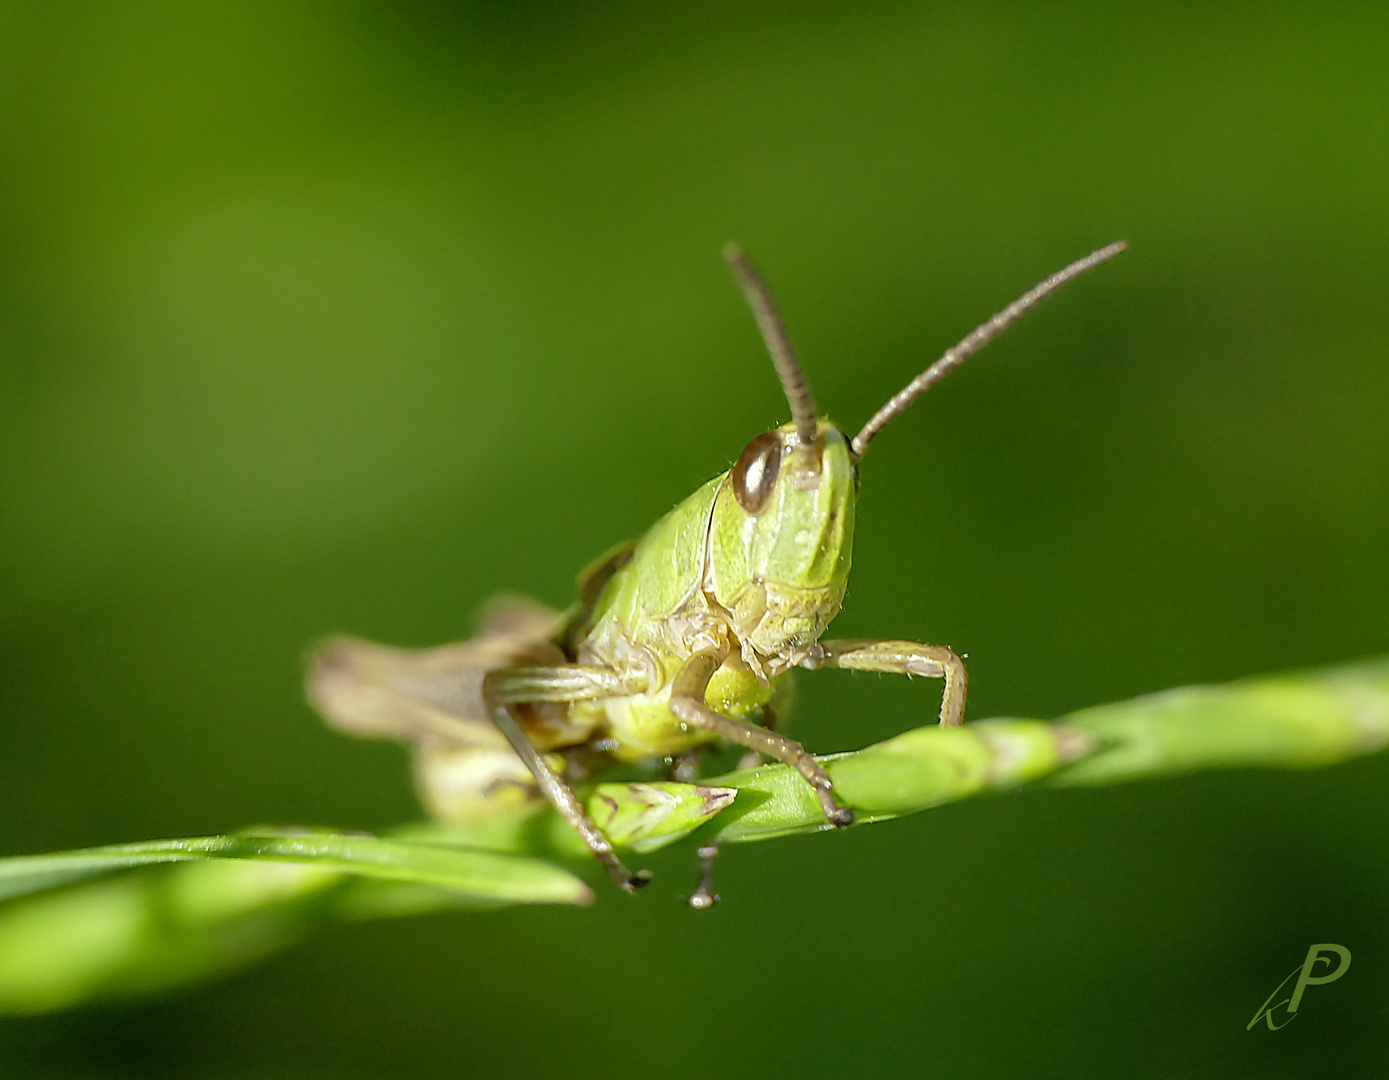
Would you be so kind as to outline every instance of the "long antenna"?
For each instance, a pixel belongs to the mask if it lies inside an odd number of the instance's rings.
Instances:
[[[861,456],[872,439],[889,423],[903,412],[913,401],[1000,334],[1043,298],[1079,275],[1106,261],[1125,249],[1127,242],[1119,241],[1097,250],[1065,267],[1034,287],[973,331],[931,365],[877,411],[850,442],[854,455]]]
[[[800,443],[807,448],[813,445],[817,434],[817,412],[814,400],[769,290],[739,245],[730,243],[724,247],[723,253],[756,319],[786,396]]]

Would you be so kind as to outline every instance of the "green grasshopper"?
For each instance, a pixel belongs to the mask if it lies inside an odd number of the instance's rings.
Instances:
[[[819,414],[768,290],[740,248],[726,248],[727,259],[756,317],[791,411],[792,422],[752,438],[732,465],[659,520],[637,541],[617,547],[580,574],[580,598],[565,614],[513,597],[494,605],[473,640],[423,651],[398,650],[346,637],[329,642],[312,660],[308,685],[310,699],[331,725],[355,735],[403,739],[415,745],[418,787],[431,814],[442,820],[473,820],[545,797],[570,824],[619,885],[632,893],[650,877],[627,870],[570,786],[602,763],[664,762],[681,780],[694,777],[693,757],[701,748],[724,740],[793,767],[813,790],[828,822],[839,827],[854,823],[854,811],[837,800],[831,779],[803,746],[777,731],[793,668],[840,668],[943,678],[940,725],[962,723],[968,677],[961,658],[948,647],[896,640],[821,640],[843,599],[849,572],[861,459],[873,438],[924,392],[1058,287],[1123,250],[1122,242],[1103,247],[1046,279],[969,334],[888,401],[852,438]],[[690,904],[706,908],[715,901],[708,878],[715,848],[701,848],[703,876]]]

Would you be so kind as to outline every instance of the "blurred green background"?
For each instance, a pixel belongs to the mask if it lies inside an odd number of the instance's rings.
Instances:
[[[415,646],[464,637],[479,603],[503,588],[566,604],[577,569],[712,477],[786,411],[754,327],[718,255],[727,239],[744,243],[770,277],[822,407],[852,429],[941,350],[1037,279],[1105,241],[1128,238],[1132,250],[1054,299],[894,424],[866,460],[852,588],[834,633],[946,642],[970,656],[972,716],[1040,716],[1167,687],[1389,651],[1389,325],[1389,14],[1382,5],[798,4],[9,3],[0,13],[0,852],[16,853],[285,822],[379,830],[417,815],[400,749],[331,736],[300,701],[298,657],[334,630]],[[751,1076],[1381,1076],[1389,1042],[1389,760],[1373,759],[1311,774],[1232,773],[1116,788],[976,800],[880,827],[730,850],[713,914],[683,908],[693,873],[688,850],[651,858],[658,883],[634,901],[607,888],[594,908],[433,917],[335,930],[244,975],[173,1000],[0,1024],[4,1077]],[[817,752],[857,747],[930,719],[938,686],[828,672],[802,676],[793,731]],[[1307,994],[1297,1025],[1244,1030],[1276,982],[1321,940],[1352,950],[1349,975]]]

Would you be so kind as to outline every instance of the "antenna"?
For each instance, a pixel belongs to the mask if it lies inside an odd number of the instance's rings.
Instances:
[[[856,456],[862,456],[871,440],[889,423],[907,409],[918,397],[991,341],[1046,296],[1079,275],[1108,260],[1126,248],[1126,242],[1120,241],[1097,250],[1065,267],[1040,283],[982,324],[944,354],[878,410],[851,441],[851,448]]]
[[[774,365],[790,408],[798,439],[804,447],[813,447],[817,434],[817,412],[814,400],[769,290],[753,265],[738,245],[730,243],[724,247],[723,254],[753,312]]]

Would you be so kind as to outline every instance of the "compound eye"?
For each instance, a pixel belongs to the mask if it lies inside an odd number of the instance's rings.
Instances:
[[[741,508],[750,515],[758,515],[768,504],[778,476],[782,451],[781,439],[774,433],[765,433],[753,439],[745,448],[731,471],[731,480],[735,496]]]

